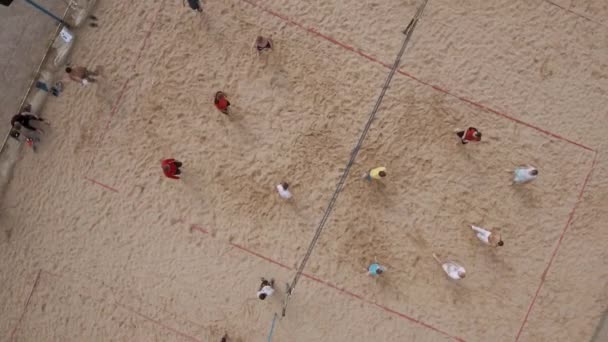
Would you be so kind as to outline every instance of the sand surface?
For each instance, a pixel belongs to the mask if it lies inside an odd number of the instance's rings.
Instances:
[[[195,15],[176,2],[100,0],[95,12],[101,27],[79,29],[72,62],[103,71],[98,83],[84,88],[71,82],[59,98],[49,100],[45,112],[53,127],[35,155],[26,149],[0,206],[1,341],[218,341],[225,331],[236,341],[266,341],[274,313],[280,313],[285,284],[292,280],[404,39],[402,32],[420,4],[414,1],[209,0],[202,16]],[[608,303],[608,227],[608,113],[608,6],[602,1],[466,1],[430,0],[324,231],[289,304],[286,317],[276,322],[273,341],[589,341]],[[500,230],[506,245],[498,250],[481,245],[469,229],[470,223]],[[431,256],[433,252],[464,264],[468,277],[457,283],[448,280]],[[512,187],[510,169],[528,163],[539,167],[540,179],[524,186]],[[159,160],[170,157],[184,161],[184,178],[178,182],[163,177]],[[471,124],[484,133],[483,142],[462,147],[452,131]],[[254,296],[261,276],[277,279],[277,295],[263,302]],[[211,99],[217,89],[227,92],[234,111],[229,118],[216,111]],[[257,57],[251,45],[258,34],[273,36],[275,51]],[[389,176],[383,182],[368,184],[360,179],[362,172],[379,165],[387,166]],[[365,276],[365,268],[375,258],[389,269],[378,281]],[[294,201],[281,201],[273,187],[281,181],[290,181]]]

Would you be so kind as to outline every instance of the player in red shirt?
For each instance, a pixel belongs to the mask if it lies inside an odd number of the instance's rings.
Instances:
[[[474,141],[477,142],[481,140],[482,135],[480,131],[473,127],[469,127],[466,131],[457,131],[456,133],[461,139],[462,144],[466,144],[470,141]]]
[[[227,99],[225,93],[221,92],[223,91],[217,91],[215,95],[214,103],[217,108],[224,114],[228,115],[229,113],[228,109],[230,105],[230,103]]]
[[[161,165],[164,173],[166,177],[174,179],[180,179],[179,175],[181,174],[181,170],[179,169],[182,165],[182,163],[173,159],[166,159],[161,162]]]

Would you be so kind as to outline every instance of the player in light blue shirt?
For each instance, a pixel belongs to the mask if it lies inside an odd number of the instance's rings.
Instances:
[[[386,268],[377,263],[372,263],[368,268],[368,274],[372,276],[378,276],[385,272],[386,270]]]

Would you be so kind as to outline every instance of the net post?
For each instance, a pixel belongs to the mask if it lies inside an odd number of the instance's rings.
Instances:
[[[273,318],[270,331],[268,337],[268,342],[271,342],[273,333],[274,333],[275,324],[277,317],[278,316],[276,312],[275,312],[273,316]]]
[[[286,311],[289,299],[291,295],[292,289],[289,283],[286,283],[286,287],[285,296],[282,308],[282,313],[281,317],[285,317],[286,315]]]

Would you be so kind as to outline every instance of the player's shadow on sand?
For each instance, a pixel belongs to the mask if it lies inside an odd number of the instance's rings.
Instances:
[[[355,171],[351,171],[349,178],[346,182],[341,192],[345,192],[348,190],[353,198],[360,202],[366,207],[374,209],[379,209],[386,210],[386,208],[393,206],[394,202],[392,199],[391,193],[393,189],[390,184],[387,184],[382,181],[378,181],[374,180],[370,181],[364,179]]]
[[[255,144],[257,138],[248,125],[247,126],[246,118],[255,118],[256,115],[247,111],[243,108],[238,107],[234,107],[228,115],[222,114],[220,113],[221,117],[219,118],[226,130],[226,134],[232,137],[233,140],[237,140],[239,144],[243,144],[250,145]]]
[[[207,192],[203,187],[205,174],[202,170],[190,169],[184,168],[180,181],[182,182],[183,188],[183,194],[190,196],[192,200],[196,200],[200,205],[204,205],[206,201],[205,193]]]
[[[466,303],[470,302],[470,298],[473,294],[475,290],[468,288],[465,282],[456,281],[449,279],[445,279],[446,284],[444,285],[451,290],[451,296],[452,294],[451,300],[453,305],[457,305],[462,303]]]
[[[523,206],[530,208],[539,208],[542,201],[540,199],[543,197],[535,194],[535,188],[534,184],[512,184],[512,193],[511,197],[516,197],[520,202],[521,200]]]

